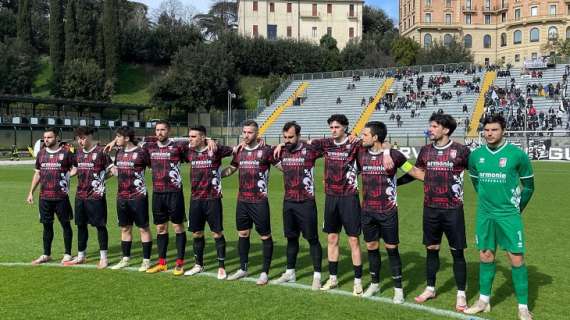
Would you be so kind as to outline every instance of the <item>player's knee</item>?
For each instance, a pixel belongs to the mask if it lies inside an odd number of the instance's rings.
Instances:
[[[440,245],[428,245],[426,248],[429,250],[438,250],[440,249]]]
[[[328,234],[327,239],[328,244],[331,245],[337,246],[338,244],[339,238],[338,234]]]
[[[523,265],[524,263],[524,256],[521,254],[516,254],[510,253],[508,254],[511,264],[511,266],[515,267],[519,267]]]
[[[168,224],[159,224],[155,227],[157,227],[157,232],[158,234],[162,234],[167,233],[168,228],[167,225]]]
[[[494,261],[494,256],[493,252],[489,250],[485,250],[480,252],[480,260],[481,262],[490,263]]]
[[[222,237],[223,237],[223,232],[212,232],[212,236],[216,239],[218,239]]]
[[[389,244],[385,243],[384,246],[387,250],[390,249],[395,249],[399,246],[396,244]]]
[[[175,233],[184,233],[185,231],[184,225],[182,224],[173,224],[174,229]]]
[[[132,231],[132,226],[122,226],[121,229],[121,233],[126,234],[130,234]]]
[[[376,241],[372,241],[374,242],[367,242],[366,244],[367,250],[375,250],[379,248],[379,243]]]
[[[348,239],[349,245],[350,245],[352,249],[353,248],[359,247],[359,241],[358,237],[349,237]]]
[[[239,238],[240,237],[249,237],[250,235],[250,231],[248,230],[241,230],[243,231],[238,231]]]
[[[453,258],[454,262],[460,262],[465,261],[464,252],[464,250],[451,249],[451,254]]]
[[[197,232],[193,232],[192,234],[193,238],[200,238],[204,236],[204,235],[203,231],[199,231]]]
[[[271,239],[271,234],[266,235],[260,236],[261,240],[266,240]]]

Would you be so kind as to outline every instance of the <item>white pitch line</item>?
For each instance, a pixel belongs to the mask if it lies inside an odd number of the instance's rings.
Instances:
[[[383,297],[370,297],[366,298],[360,297],[360,299],[366,299],[383,303],[390,304],[397,306],[401,306],[410,309],[427,312],[432,314],[451,318],[469,320],[485,320],[485,318],[475,316],[467,315],[449,310],[440,309],[423,305],[407,302],[397,305],[394,304],[391,299]],[[49,267],[73,268],[96,269],[96,265],[91,264],[87,264],[72,266],[64,266],[58,263],[47,263],[40,266]],[[311,286],[297,283],[289,283],[277,284],[269,283],[273,285],[308,290],[312,290]],[[0,267],[33,267],[30,263],[18,262],[0,262]],[[324,292],[320,291],[324,293],[344,296],[353,297],[351,292],[336,289],[335,289]],[[217,278],[217,273],[207,272],[203,272],[196,275]],[[138,268],[134,267],[128,267],[121,269],[132,272],[138,272]],[[240,280],[250,282],[256,282],[256,278],[247,277]],[[172,271],[170,270],[165,273],[169,273]]]

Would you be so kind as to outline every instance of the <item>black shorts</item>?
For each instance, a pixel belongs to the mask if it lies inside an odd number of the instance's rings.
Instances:
[[[152,203],[153,221],[155,225],[164,224],[170,221],[174,224],[182,224],[185,220],[185,207],[183,191],[174,192],[153,193],[152,198]]]
[[[356,237],[360,235],[361,231],[361,209],[358,195],[344,196],[336,196],[326,195],[325,202],[325,207],[323,231],[327,233],[339,233],[343,227],[347,235]]]
[[[240,201],[237,202],[236,211],[236,226],[238,231],[242,231],[251,229],[255,223],[255,229],[260,236],[271,235],[270,217],[269,204],[267,199],[266,199],[259,203],[251,203]]]
[[[399,235],[398,212],[397,208],[395,208],[385,213],[380,213],[370,212],[363,210],[362,215],[362,230],[365,242],[370,242],[379,241],[381,237],[385,244],[395,245],[399,244]]]
[[[106,198],[104,197],[101,199],[81,199],[76,197],[75,202],[75,219],[76,225],[84,225],[89,224],[95,227],[105,226],[107,222],[107,207]]]
[[[318,226],[317,209],[315,200],[309,200],[300,202],[288,201],[286,199],[283,203],[283,218],[284,234],[286,238],[298,238],[301,232],[302,232],[304,238],[308,240],[318,239]]]
[[[147,228],[149,225],[148,202],[148,197],[145,196],[141,198],[135,199],[117,199],[117,203],[118,223],[120,227],[135,225],[140,228]]]
[[[424,207],[423,216],[423,244],[427,246],[432,245],[437,245],[441,244],[442,236],[444,234],[446,235],[450,248],[457,249],[465,249],[467,246],[465,230],[465,225],[463,207],[452,209],[443,209]]]
[[[195,200],[191,200],[190,205],[188,229],[191,232],[197,232],[204,231],[206,221],[207,222],[211,231],[218,233],[223,231],[223,209],[221,199],[199,199]]]
[[[39,199],[39,211],[40,223],[53,223],[54,219],[54,214],[57,215],[59,222],[65,222],[69,221],[73,219],[73,211],[68,197],[60,200]]]

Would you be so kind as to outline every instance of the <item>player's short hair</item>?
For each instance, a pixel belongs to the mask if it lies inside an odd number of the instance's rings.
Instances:
[[[205,136],[206,134],[206,128],[202,125],[196,125],[198,126],[194,126],[189,129],[192,131],[198,131],[203,135]]]
[[[93,128],[89,127],[79,127],[74,130],[75,137],[85,137],[91,135],[92,135],[96,132],[95,131]]]
[[[59,135],[59,130],[57,128],[53,127],[49,127],[45,129],[44,132],[52,132],[55,136],[56,137],[60,136]]]
[[[291,121],[286,123],[285,124],[283,128],[283,132],[288,131],[291,127],[295,128],[295,132],[297,136],[299,135],[301,131],[301,127],[295,121]]]
[[[504,117],[502,115],[498,114],[492,114],[494,115],[489,115],[484,118],[483,122],[483,126],[484,126],[491,123],[499,123],[503,131],[506,127],[506,121]]]
[[[124,137],[128,137],[131,142],[135,144],[137,143],[135,139],[135,133],[134,129],[128,126],[121,126],[116,130],[116,134],[120,135]]]
[[[450,137],[457,127],[457,123],[456,121],[451,115],[447,114],[441,114],[435,113],[437,114],[432,114],[430,118],[429,117],[429,122],[434,122],[449,130],[448,137],[449,135]]]
[[[377,136],[379,141],[379,142],[384,143],[385,140],[387,135],[387,129],[386,125],[382,122],[376,121],[373,121],[366,123],[365,128],[369,128],[371,132],[372,136]]]
[[[327,123],[327,124],[331,125],[330,124],[335,121],[342,125],[343,126],[348,127],[349,123],[348,118],[343,114],[333,114],[328,118]]]
[[[166,120],[158,120],[157,122],[156,120],[155,127],[160,124],[165,125],[167,129],[170,129],[170,123]]]
[[[256,128],[256,132],[259,128],[258,123],[256,121],[249,119],[251,120],[246,120],[243,124],[244,127],[248,126]]]

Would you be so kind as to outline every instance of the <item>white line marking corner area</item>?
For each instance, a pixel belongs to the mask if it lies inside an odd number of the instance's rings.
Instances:
[[[485,318],[458,313],[450,310],[446,310],[413,303],[406,302],[395,306],[400,306],[409,309],[427,312],[432,314],[456,319],[475,320],[485,320]],[[311,286],[297,283],[287,283],[283,284],[271,284],[269,285],[288,287],[306,290],[311,290]],[[0,262],[0,267],[32,267],[30,263],[18,262]],[[334,294],[336,295],[352,297],[352,293],[350,292],[336,289],[325,292],[328,294]],[[383,297],[371,297],[369,298],[360,298],[394,305],[391,299]],[[95,269],[97,265],[88,264],[82,265],[68,267],[64,268],[76,268]],[[61,264],[53,263],[47,263],[39,267],[63,267]],[[198,275],[216,278],[217,274],[210,272],[203,272]],[[133,267],[129,267],[122,270],[133,272],[138,272],[137,268]],[[243,281],[256,282],[255,278],[248,277],[241,280]]]

